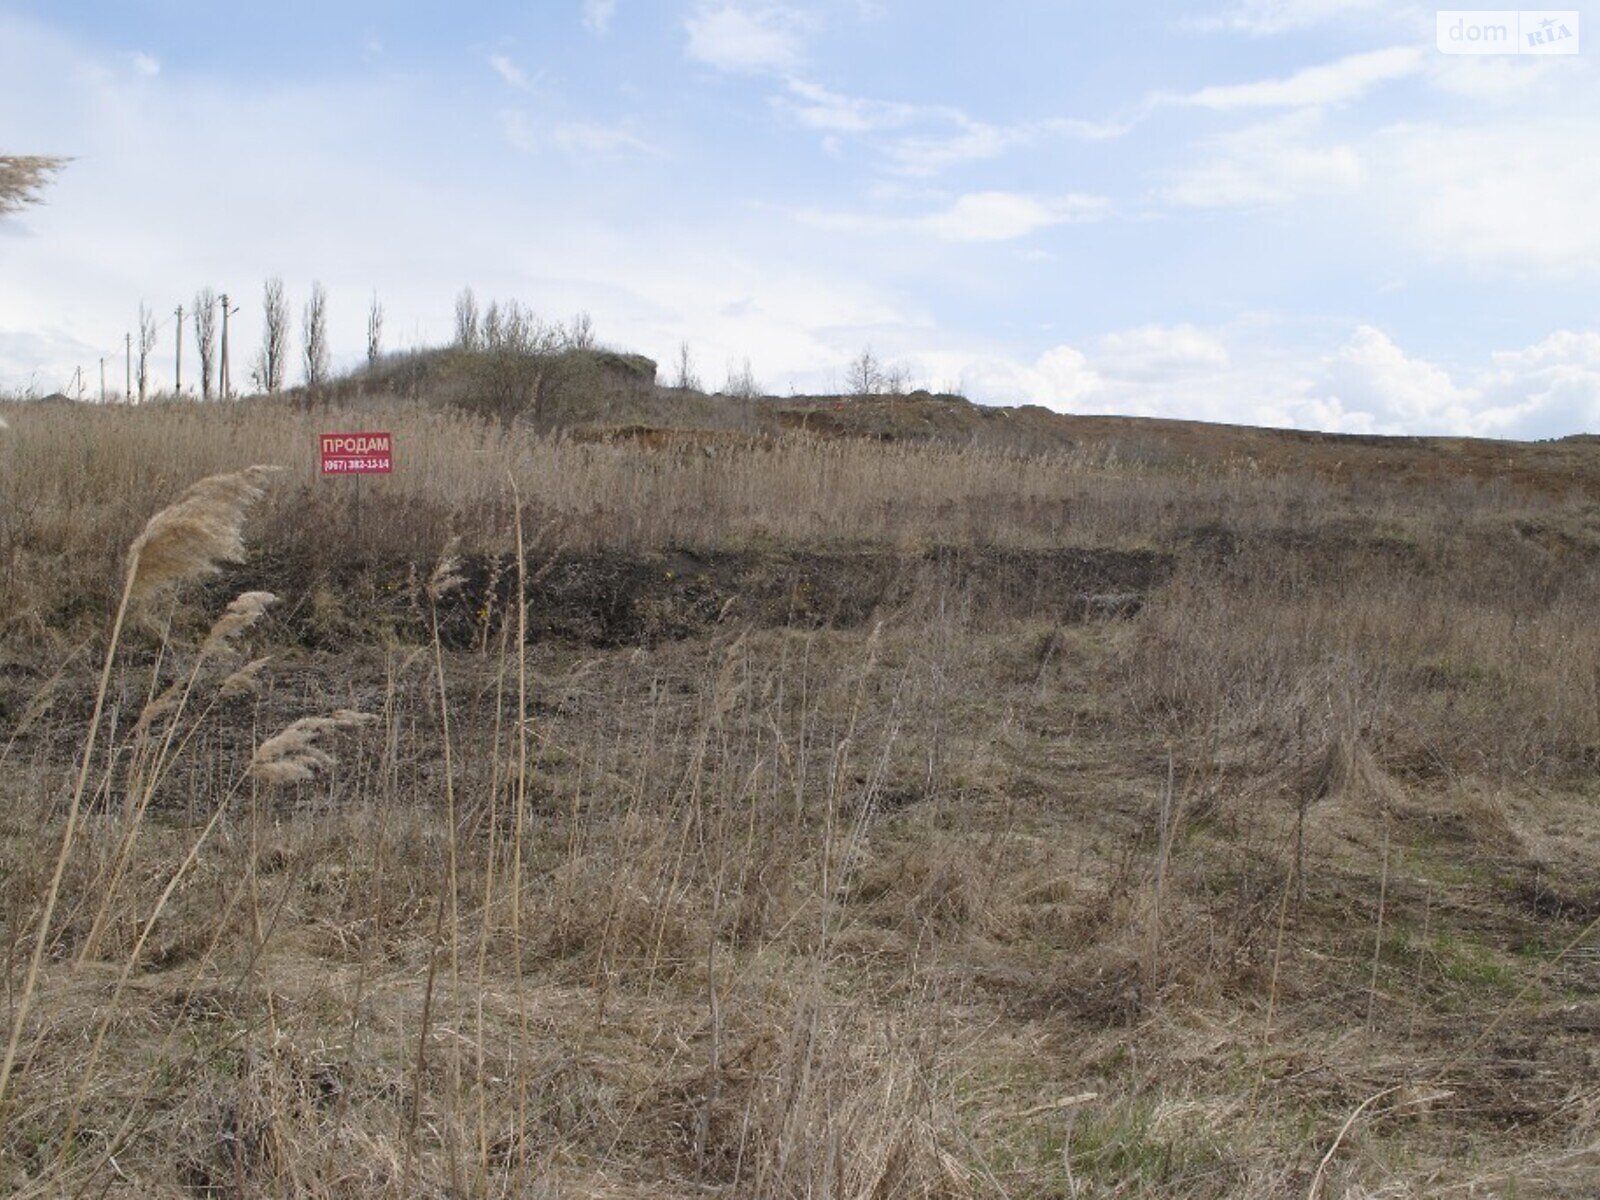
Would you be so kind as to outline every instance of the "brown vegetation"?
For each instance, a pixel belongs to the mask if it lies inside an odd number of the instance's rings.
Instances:
[[[44,188],[68,160],[60,157],[31,155],[0,155],[0,217],[4,217],[40,201]]]
[[[1291,436],[1119,426],[1117,436],[1005,449],[930,439],[814,429],[544,431],[338,392],[332,410],[285,401],[127,410],[15,405],[0,436],[0,859],[14,1060],[0,1089],[0,1188],[17,1195],[326,1196],[1174,1197],[1593,1196],[1600,1177],[1593,1031],[1600,1023],[1593,771],[1600,754],[1599,530],[1585,493],[1596,448],[1325,443]],[[397,474],[365,481],[358,531],[348,481],[313,477],[313,433],[333,426],[393,429]],[[138,595],[141,619],[107,638],[121,595]],[[282,471],[190,485],[258,462]],[[1351,471],[1370,452],[1410,467]]]

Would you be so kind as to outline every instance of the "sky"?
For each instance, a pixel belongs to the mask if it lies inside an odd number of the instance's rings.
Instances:
[[[361,360],[370,299],[383,303],[388,350],[447,342],[457,292],[520,301],[551,321],[587,311],[601,341],[670,363],[685,343],[708,389],[745,363],[769,392],[837,392],[863,349],[928,389],[961,391],[979,402],[1357,432],[1545,438],[1600,428],[1600,0],[1577,11],[1593,44],[1565,56],[1441,54],[1434,9],[1365,0],[1200,0],[1187,4],[1086,4],[1071,0],[479,0],[478,4],[161,0],[0,0],[0,152],[71,155],[43,204],[0,221],[0,388],[33,392],[99,388],[100,358],[119,389],[124,340],[144,302],[162,319],[152,374],[170,385],[178,307],[208,285],[234,298],[237,382],[259,339],[262,281],[281,275],[296,315],[315,280],[327,287],[335,365]]]

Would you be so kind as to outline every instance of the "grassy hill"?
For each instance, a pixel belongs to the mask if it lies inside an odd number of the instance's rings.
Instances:
[[[1306,1197],[1595,1195],[1600,1179],[1594,1032],[1600,1025],[1595,763],[1600,762],[1600,444],[1348,437],[987,408],[939,396],[738,398],[660,388],[647,361],[590,352],[552,367],[537,411],[486,408],[484,364],[448,353],[392,361],[321,392],[210,405],[0,404],[0,918],[8,951],[8,1067],[0,1092],[0,1188],[10,1194],[163,1196]],[[396,472],[359,483],[315,474],[316,433],[337,428],[392,431]]]

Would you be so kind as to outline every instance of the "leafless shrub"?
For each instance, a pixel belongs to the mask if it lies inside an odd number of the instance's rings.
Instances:
[[[689,343],[684,341],[679,344],[672,386],[681,391],[700,391],[703,385],[695,369]]]
[[[595,349],[597,344],[591,316],[586,312],[580,312],[574,316],[566,328],[565,333],[566,348],[577,351],[589,351]]]
[[[861,398],[877,395],[883,391],[883,379],[880,366],[869,346],[855,359],[851,362],[847,372],[846,387],[849,394]]]
[[[762,390],[753,373],[750,361],[747,357],[740,364],[730,363],[727,378],[723,388],[725,394],[741,400],[750,400],[757,399],[763,394]]]
[[[491,302],[484,316],[480,349],[467,364],[474,386],[467,400],[468,406],[490,417],[507,427],[521,416],[540,417],[557,367],[558,357],[568,344],[565,332],[558,326],[546,324],[529,309],[515,301]]]
[[[867,347],[848,367],[846,378],[847,393],[857,398],[866,398],[874,396],[902,396],[909,390],[909,375],[904,367],[886,365],[875,356],[871,348]]]

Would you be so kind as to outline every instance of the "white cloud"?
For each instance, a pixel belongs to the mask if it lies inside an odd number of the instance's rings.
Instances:
[[[1387,333],[1367,324],[1356,326],[1342,343],[1320,354],[1314,347],[1292,353],[1265,343],[1247,321],[1229,334],[1182,324],[1111,331],[1091,341],[1088,350],[1069,344],[1056,345],[1031,361],[991,352],[942,349],[911,358],[919,376],[960,382],[974,399],[994,403],[1038,403],[1057,410],[1214,421],[1356,433],[1457,435],[1541,438],[1582,430],[1600,431],[1600,331],[1559,331],[1524,349],[1493,352],[1482,365],[1453,373],[1429,359],[1407,354]]]
[[[489,65],[502,80],[510,86],[519,90],[526,90],[529,82],[525,73],[506,55],[496,52],[488,57]]]
[[[1486,405],[1479,418],[1485,430],[1519,432],[1525,436],[1549,436],[1580,430],[1600,433],[1600,332],[1559,331],[1523,350],[1496,352],[1479,384]]]
[[[920,219],[919,226],[935,236],[948,241],[1003,241],[1026,237],[1042,229],[1066,222],[1097,219],[1108,211],[1109,205],[1103,198],[1072,194],[1056,198],[1045,198],[1003,191],[988,191],[962,195],[948,210]]]
[[[974,399],[994,403],[1035,403],[1061,411],[1294,424],[1310,387],[1305,371],[1254,350],[1240,366],[1221,333],[1181,324],[1110,331],[1091,341],[1089,350],[1067,343],[1051,347],[1029,362],[1002,355],[941,350],[918,359],[918,371],[932,378],[959,379]]]
[[[582,19],[585,28],[592,33],[603,36],[608,33],[616,12],[617,0],[582,0]]]
[[[1099,393],[1105,384],[1081,351],[1067,344],[1050,349],[1031,362],[1024,363],[999,355],[965,355],[940,351],[919,357],[916,372],[931,379],[948,380],[967,394],[984,402],[1038,404],[1060,411],[1075,411]]]
[[[1582,73],[1565,79],[1564,103],[1545,97],[1513,109],[1499,92],[1504,79],[1494,72],[1466,85],[1458,75],[1446,86],[1434,72],[1429,81],[1455,91],[1468,86],[1495,105],[1490,119],[1396,123],[1370,130],[1350,129],[1335,140],[1325,109],[1301,107],[1198,142],[1191,161],[1170,172],[1155,194],[1166,205],[1200,209],[1245,208],[1338,200],[1339,237],[1392,246],[1397,263],[1419,263],[1467,274],[1514,280],[1570,280],[1600,278],[1600,224],[1592,220],[1593,198],[1600,193],[1600,126]],[[1533,67],[1531,90],[1555,81],[1541,64],[1518,64]]]
[[[1472,393],[1457,386],[1447,371],[1432,363],[1406,355],[1383,331],[1362,324],[1332,359],[1323,387],[1328,401],[1337,403],[1343,410],[1370,413],[1378,429],[1400,428],[1418,432],[1470,431],[1474,425]]]
[[[820,131],[858,134],[897,129],[930,120],[960,122],[966,119],[959,109],[946,106],[932,106],[854,97],[799,79],[790,79],[787,83],[788,95],[774,101],[804,127]]]
[[[885,156],[898,172],[913,176],[931,176],[951,168],[995,158],[1031,140],[1033,135],[1022,127],[1006,128],[963,118],[955,122],[950,132],[912,135],[892,140],[884,146]]]
[[[1102,386],[1102,381],[1083,353],[1069,346],[1059,346],[1043,354],[1034,365],[1033,370],[1040,382],[1042,393],[1055,403],[1069,403],[1094,392]]]
[[[497,114],[503,138],[519,150],[532,153],[548,147],[570,154],[590,158],[612,158],[632,154],[656,156],[663,152],[635,129],[630,122],[614,124],[584,121],[557,121],[540,125],[523,109],[507,108]]]
[[[138,74],[147,78],[153,78],[161,73],[161,64],[159,59],[152,55],[144,52],[135,52],[131,57],[133,67]]]
[[[1384,0],[1243,0],[1223,13],[1199,22],[1204,27],[1230,29],[1258,36],[1277,34],[1306,28],[1342,17],[1368,17],[1385,9]]]
[[[1373,431],[1387,433],[1431,433],[1528,438],[1549,437],[1580,430],[1600,431],[1600,331],[1558,331],[1523,349],[1491,352],[1486,365],[1460,381],[1442,366],[1405,353],[1385,332],[1363,324],[1332,358],[1316,390],[1325,408],[1359,418]]]
[[[1428,80],[1431,86],[1445,94],[1500,103],[1525,97],[1571,78],[1561,70],[1569,60],[1547,57],[1511,55],[1441,55],[1436,55],[1429,67]]]
[[[1324,144],[1317,139],[1322,125],[1317,111],[1307,109],[1221,135],[1201,143],[1203,161],[1176,171],[1170,184],[1159,190],[1160,199],[1176,206],[1198,208],[1253,207],[1280,204],[1301,197],[1344,193],[1361,186],[1367,174],[1360,151],[1347,144]]]
[[[1600,225],[1593,220],[1594,198],[1600,194],[1600,157],[1594,153],[1600,122],[1588,115],[1463,127],[1415,124],[1390,127],[1376,137],[1373,152],[1379,166],[1373,175],[1384,185],[1380,201],[1386,222],[1438,262],[1471,270],[1524,278],[1600,277]]]
[[[1291,108],[1335,104],[1359,98],[1375,86],[1416,74],[1424,63],[1424,51],[1420,46],[1406,45],[1351,55],[1331,63],[1310,67],[1283,78],[1239,84],[1209,86],[1180,98],[1182,103],[1222,111],[1255,108]]]
[[[799,218],[816,228],[855,233],[906,233],[929,236],[948,242],[1001,242],[1025,238],[1041,230],[1063,223],[1093,221],[1109,214],[1110,202],[1101,197],[1071,193],[1059,196],[1044,196],[1002,191],[964,193],[944,209],[918,217],[896,217],[862,213],[803,210]]]
[[[97,347],[61,327],[37,331],[0,331],[0,372],[9,365],[17,364],[2,390],[15,390],[25,395],[40,396],[54,393],[75,394],[75,382],[81,382],[88,397],[97,399],[99,392],[98,358],[107,357],[108,393],[114,397],[122,397],[125,384],[125,361],[121,345]]]
[[[630,153],[657,155],[662,152],[626,124],[611,125],[591,122],[559,122],[551,128],[551,142],[566,152],[607,157]]]
[[[1225,344],[1217,337],[1184,322],[1175,326],[1150,325],[1106,334],[1099,339],[1096,360],[1112,373],[1125,379],[1159,378],[1182,373],[1225,370],[1230,366],[1230,354]]]
[[[684,23],[688,37],[687,54],[693,59],[724,71],[749,73],[782,72],[797,68],[803,54],[805,22],[803,14],[785,5],[773,3],[750,5],[717,0],[700,4]]]
[[[786,94],[775,99],[773,104],[802,126],[833,136],[864,137],[896,173],[923,178],[960,165],[996,158],[1005,153],[1058,136],[1100,141],[1126,133],[1126,126],[1075,118],[1052,118],[1003,126],[975,119],[959,107],[880,100],[847,95],[801,79],[789,79]]]

